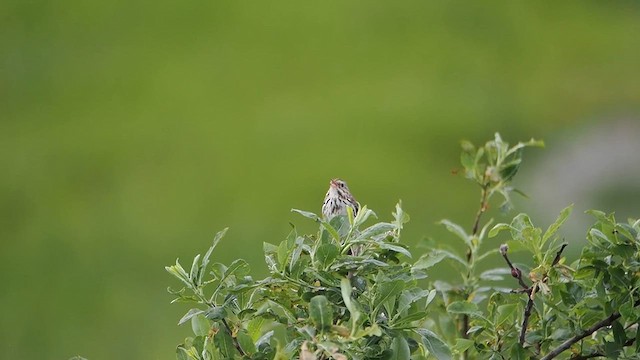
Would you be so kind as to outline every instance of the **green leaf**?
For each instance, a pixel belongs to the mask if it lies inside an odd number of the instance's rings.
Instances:
[[[397,317],[404,311],[408,309],[413,303],[422,299],[422,298],[426,298],[431,295],[431,291],[415,287],[410,289],[402,291],[402,292],[398,300]]]
[[[421,336],[422,343],[429,352],[429,353],[435,357],[439,360],[447,360],[451,359],[451,353],[448,346],[434,333],[432,331],[422,328],[420,329],[416,329],[414,330],[417,334]]]
[[[240,346],[243,350],[246,353],[250,355],[256,352],[257,350],[252,339],[249,335],[246,330],[240,330],[237,334],[236,339],[237,339]]]
[[[396,204],[395,208],[395,212],[393,214],[395,221],[395,225],[397,229],[401,229],[403,228],[403,224],[407,223],[410,219],[409,215],[402,210],[402,202],[400,201]]]
[[[500,231],[507,230],[511,228],[509,224],[503,223],[498,223],[489,231],[488,236],[490,238],[492,238],[496,236]]]
[[[464,241],[467,245],[471,247],[472,245],[470,236],[467,234],[461,226],[450,221],[446,219],[443,219],[438,223],[444,225],[448,231],[454,234]]]
[[[357,322],[361,314],[360,312],[354,304],[351,297],[352,291],[352,287],[349,279],[343,277],[340,284],[341,290],[341,294],[344,302],[351,316],[351,321],[354,327]]]
[[[542,245],[546,243],[546,241],[554,235],[571,214],[573,207],[573,203],[565,208],[561,211],[558,217],[553,224],[551,224],[544,234],[542,238]]]
[[[457,338],[456,340],[456,344],[453,346],[453,350],[457,352],[458,353],[462,353],[466,351],[473,346],[474,346],[475,342],[473,340],[461,338]]]
[[[190,272],[190,273],[189,277],[192,283],[197,286],[199,285],[198,280],[199,278],[200,280],[199,272],[200,268],[199,264],[200,254],[199,254],[194,257],[194,258]]]
[[[297,237],[295,240],[295,247],[292,253],[291,258],[289,265],[289,272],[293,274],[295,266],[296,265],[299,259],[301,254],[304,246],[304,238],[302,237]]]
[[[405,316],[402,316],[398,318],[399,319],[393,321],[394,326],[397,327],[401,327],[405,325],[406,324],[416,321],[424,319],[428,314],[426,311],[416,311],[418,312],[411,313]]]
[[[181,345],[179,345],[176,349],[176,360],[189,360],[194,358],[192,357],[191,357],[189,352]]]
[[[263,326],[265,324],[266,320],[265,318],[261,316],[257,316],[257,317],[252,318],[248,323],[247,327],[248,333],[252,340],[255,342],[260,338]]]
[[[273,272],[277,272],[278,270],[278,264],[276,259],[278,248],[278,247],[272,244],[265,242],[263,242],[263,249],[265,256],[265,262],[269,271]]]
[[[498,306],[497,310],[496,327],[499,326],[504,323],[508,320],[512,318],[517,314],[518,304],[506,304]]]
[[[529,229],[533,229],[534,227],[528,215],[523,213],[519,213],[512,221],[510,227],[511,231],[511,235],[514,240],[523,241],[529,240],[525,234]]]
[[[214,239],[210,248],[211,250],[212,251],[213,251],[220,241],[226,234],[229,228],[228,227],[218,232],[214,237]]]
[[[477,304],[464,301],[456,301],[448,305],[446,309],[448,313],[474,315],[479,314],[478,308]]]
[[[322,225],[322,226],[331,236],[336,242],[340,242],[340,235],[336,229],[326,221],[321,221]]]
[[[511,180],[516,174],[521,164],[521,150],[513,154],[515,158],[507,163],[500,166],[499,173],[502,181],[507,182]]]
[[[264,344],[268,344],[275,333],[275,331],[274,330],[270,330],[259,338],[255,343],[256,347],[260,348],[260,346]]]
[[[225,273],[226,278],[227,277],[233,275],[234,275],[239,278],[243,277],[249,273],[250,272],[250,268],[248,263],[243,259],[236,259],[230,264]]]
[[[405,248],[403,246],[390,243],[386,242],[380,242],[376,244],[382,249],[390,250],[395,252],[400,253],[410,258],[411,258],[411,253]]]
[[[231,335],[224,329],[219,330],[214,336],[214,342],[216,346],[220,351],[223,357],[228,358],[233,358],[235,352],[236,352]]]
[[[283,240],[279,245],[277,250],[278,268],[281,270],[283,270],[288,259],[289,251],[287,240]]]
[[[211,320],[216,321],[224,319],[227,315],[225,308],[221,306],[217,306],[209,309],[204,313],[205,317]]]
[[[442,261],[445,258],[449,257],[446,251],[435,249],[423,255],[419,258],[413,266],[413,269],[423,270],[431,267]]]
[[[320,245],[316,251],[315,256],[316,260],[319,261],[323,269],[325,269],[329,267],[340,253],[338,247],[332,244],[324,244]]]
[[[505,276],[507,275],[511,276],[511,271],[510,269],[506,267],[501,267],[503,268],[498,268],[487,270],[481,273],[479,276],[481,280],[499,281],[504,280]]]
[[[331,326],[333,322],[333,315],[331,306],[327,298],[323,295],[318,295],[313,297],[310,301],[309,305],[309,309],[310,317],[312,321],[316,328],[322,332],[328,330]]]
[[[431,303],[437,294],[437,290],[435,289],[431,289],[433,290],[430,290],[428,295],[426,299],[425,309]]]
[[[615,222],[609,214],[609,216],[605,213],[601,211],[595,210],[588,210],[584,212],[588,214],[589,214],[596,218],[599,221],[605,224],[612,225],[616,224],[615,223]]]
[[[618,310],[624,320],[631,323],[636,322],[640,319],[640,308],[634,306],[634,300],[635,299],[631,298],[622,304],[621,305]]]
[[[612,325],[613,334],[615,343],[619,345],[621,347],[623,347],[627,340],[625,330],[624,328],[619,321],[615,321]]]
[[[193,284],[189,281],[189,276],[181,265],[178,259],[176,259],[176,264],[174,265],[165,267],[166,271],[173,275],[188,286],[189,288],[193,288]]]
[[[515,343],[511,348],[510,355],[510,359],[519,360],[526,360],[529,358],[526,356],[526,352],[525,350],[519,343]]]
[[[197,314],[191,318],[191,322],[192,328],[193,331],[196,336],[206,336],[208,333],[211,327],[211,325],[209,321],[205,316],[201,314]]]
[[[374,300],[373,305],[374,309],[378,309],[385,301],[392,297],[398,296],[405,286],[405,282],[401,280],[393,280],[395,281],[383,282],[382,284],[378,284],[378,290]]]
[[[476,152],[472,144],[471,147],[467,147],[468,149],[469,150],[463,150],[461,153],[460,161],[466,172],[469,173],[473,174],[475,169],[476,161],[475,163]],[[464,145],[463,148],[464,149]]]
[[[485,327],[483,326],[476,325],[469,328],[469,330],[467,332],[468,335],[473,335],[477,333],[480,333],[485,330]]]
[[[378,235],[386,233],[395,229],[396,227],[394,224],[382,222],[381,223],[377,223],[365,229],[358,235],[356,239],[359,240],[370,239]]]
[[[226,233],[229,228],[226,228],[216,234],[212,243],[202,260],[200,267],[198,283],[202,283],[202,280],[205,273],[210,260],[210,257],[213,251],[216,247],[219,242]]]
[[[353,221],[353,228],[358,228],[371,216],[373,216],[377,218],[377,215],[365,205],[361,207]]]
[[[188,321],[193,317],[200,314],[202,314],[206,311],[200,309],[194,308],[192,308],[179,320],[178,325],[181,325]]]
[[[307,218],[311,219],[315,221],[320,221],[320,217],[317,215],[311,212],[304,211],[296,209],[291,209],[291,211],[299,214]]]
[[[393,338],[390,349],[394,352],[390,359],[393,360],[410,360],[410,351],[408,343],[406,339],[402,336],[398,336]]]

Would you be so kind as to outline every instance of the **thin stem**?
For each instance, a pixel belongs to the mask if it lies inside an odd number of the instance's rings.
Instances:
[[[231,329],[226,320],[223,317],[222,322],[232,339],[235,347],[244,358],[247,355],[242,348],[239,343],[239,342],[235,336],[233,336],[233,333]]]
[[[560,261],[562,252],[563,252],[566,246],[568,246],[568,243],[563,243],[560,249],[558,250],[554,259],[551,266],[553,267],[554,266]]]
[[[525,341],[526,332],[528,327],[529,319],[531,315],[532,309],[534,304],[533,295],[537,290],[537,286],[534,286],[534,288],[530,290],[530,294],[529,295],[527,304],[524,313],[523,320],[520,333],[519,340],[520,345],[523,346]]]
[[[487,180],[487,175],[485,171],[481,188],[482,188],[481,193],[480,206],[476,214],[473,226],[471,236],[477,236],[479,229],[480,220],[483,214],[486,210],[488,206],[488,197],[489,193],[488,189],[490,184]],[[469,315],[464,314],[462,318],[461,332],[461,336],[466,339],[468,338],[469,322]],[[467,251],[467,262],[469,265],[469,271],[467,274],[465,281],[466,283],[471,274],[472,270],[471,270],[474,260],[474,250],[470,247]],[[467,359],[467,350],[463,354],[463,359]]]
[[[480,220],[482,216],[487,209],[488,203],[487,205],[488,199],[488,192],[489,184],[486,180],[486,174],[483,180],[484,184],[482,186],[480,206],[476,214],[475,220],[472,229],[472,235],[477,235],[479,228]]]
[[[596,351],[591,353],[583,355],[579,355],[571,358],[571,360],[584,360],[593,358],[598,357],[603,357],[607,356],[607,355],[600,351]],[[633,345],[635,341],[635,338],[629,338],[623,345],[623,347],[625,347]]]

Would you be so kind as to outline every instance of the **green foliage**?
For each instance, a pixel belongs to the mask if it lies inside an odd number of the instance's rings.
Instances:
[[[182,359],[216,359],[229,358],[270,359],[298,357],[308,359],[335,358],[408,359],[410,354],[434,354],[440,359],[448,359],[450,354],[446,344],[434,333],[419,327],[428,314],[428,306],[434,299],[436,292],[419,288],[418,281],[426,276],[425,271],[429,266],[422,258],[416,266],[407,247],[399,242],[402,229],[409,218],[398,203],[392,221],[364,226],[375,214],[364,205],[357,215],[337,217],[328,222],[312,213],[292,210],[319,223],[319,232],[313,235],[299,235],[295,229],[279,244],[264,243],[263,247],[270,276],[256,281],[249,275],[249,265],[240,258],[229,265],[208,262],[225,231],[219,232],[204,257],[196,255],[188,272],[179,262],[165,269],[181,281],[183,288],[169,291],[176,296],[173,302],[189,302],[198,304],[182,317],[178,324],[190,322],[195,336],[187,339],[177,347],[177,358]],[[361,249],[358,256],[351,256],[349,250],[356,246]]]
[[[480,206],[471,231],[447,219],[440,222],[460,243],[458,247],[432,247],[416,260],[401,239],[402,230],[409,218],[398,202],[391,222],[366,223],[376,215],[364,205],[355,218],[351,212],[328,221],[311,212],[292,210],[320,225],[317,234],[300,235],[294,227],[287,237],[276,244],[265,242],[262,249],[270,276],[260,280],[252,279],[247,261],[238,259],[227,265],[210,261],[226,229],[217,234],[204,256],[196,255],[188,272],[178,261],[165,269],[180,281],[182,288],[168,291],[175,296],[174,301],[196,304],[177,323],[190,323],[194,335],[176,347],[176,359],[428,359],[506,359],[553,358],[557,356],[580,358],[603,356],[611,358],[638,358],[640,331],[640,220],[617,223],[613,215],[591,210],[596,222],[589,230],[580,258],[568,264],[562,254],[568,245],[557,233],[572,211],[568,206],[546,230],[535,226],[527,214],[518,214],[509,222],[491,226],[492,219],[481,224],[483,215],[495,195],[501,195],[503,210],[510,207],[511,182],[521,164],[523,147],[543,145],[534,140],[511,147],[496,134],[495,139],[478,148],[467,142],[463,143],[462,163],[468,178],[480,185]],[[460,274],[459,281],[450,283],[435,279],[426,282],[428,269],[445,261]],[[531,260],[528,264],[514,264],[509,257],[509,249],[525,252]],[[505,260],[502,266],[479,272],[478,265],[499,255]],[[486,240],[501,235],[508,237],[503,245],[486,249]],[[515,279],[511,286],[505,285],[509,275]],[[355,247],[357,256],[350,254]]]

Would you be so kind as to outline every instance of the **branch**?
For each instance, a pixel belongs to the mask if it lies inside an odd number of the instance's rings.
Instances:
[[[561,257],[561,255],[566,246],[568,246],[568,243],[563,243],[561,247],[557,252],[555,257],[551,265],[552,267],[556,265],[560,261]]]
[[[488,192],[489,183],[486,182],[486,174],[485,177],[485,183],[482,187],[480,206],[476,214],[475,220],[472,229],[472,235],[477,235],[479,229],[479,225],[482,214],[486,211],[488,206],[487,202]]]
[[[607,355],[600,351],[596,351],[591,353],[583,355],[578,355],[569,359],[574,360],[584,360],[593,358],[598,357],[606,357]],[[629,338],[623,345],[623,347],[625,347],[633,345],[635,341],[635,338]]]
[[[235,336],[233,336],[233,333],[231,329],[226,320],[223,317],[222,322],[229,334],[233,341],[234,345],[239,352],[243,357],[247,355],[242,348],[239,343],[239,342]]]
[[[520,345],[523,346],[525,341],[525,337],[528,326],[529,320],[532,310],[534,304],[533,295],[537,290],[537,286],[533,286],[535,287],[529,291],[528,301],[524,313],[523,320],[520,333],[519,340]]]
[[[532,293],[530,287],[526,284],[522,278],[522,271],[518,268],[514,266],[508,257],[507,253],[508,251],[508,245],[504,244],[500,246],[500,252],[503,257],[511,270],[512,277],[516,278],[521,287],[528,293]]]
[[[512,276],[518,280],[518,282],[522,288],[521,292],[528,294],[528,301],[524,311],[522,324],[519,337],[519,341],[520,345],[524,345],[526,333],[528,327],[529,319],[531,315],[534,302],[533,296],[538,290],[538,286],[529,287],[522,278],[522,271],[518,268],[514,266],[508,257],[507,253],[508,251],[508,246],[504,244],[500,246],[500,252],[510,268]],[[564,245],[557,256],[557,258],[564,247]]]
[[[486,171],[483,180],[481,195],[480,206],[477,212],[472,229],[471,235],[474,236],[478,235],[480,220],[483,213],[487,210],[488,204],[488,196],[489,194],[488,189],[490,184],[487,180],[487,176]],[[462,318],[461,332],[462,338],[467,339],[468,337],[467,333],[469,329],[469,314],[464,314]],[[467,262],[471,264],[473,260],[472,258],[473,254],[471,246],[467,251]],[[462,355],[462,359],[467,359],[467,350]],[[470,274],[466,275],[469,276]]]
[[[552,359],[564,351],[570,348],[574,344],[589,336],[599,329],[612,325],[621,315],[617,310],[610,315],[606,318],[595,324],[586,330],[579,334],[567,340],[539,360],[548,360]],[[640,306],[640,299],[634,303],[634,307]]]

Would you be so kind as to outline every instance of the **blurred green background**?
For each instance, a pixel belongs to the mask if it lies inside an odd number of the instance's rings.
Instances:
[[[307,3],[293,2],[54,1],[6,0],[0,3],[0,312],[0,359],[66,359],[78,353],[90,359],[173,359],[176,346],[191,330],[175,324],[188,307],[171,304],[165,287],[178,284],[163,269],[180,257],[188,265],[192,256],[207,249],[215,232],[227,226],[232,228],[214,256],[220,262],[243,256],[252,264],[256,277],[266,273],[260,253],[262,241],[280,242],[294,223],[305,232],[316,227],[290,211],[292,207],[318,212],[330,177],[346,178],[357,199],[388,219],[396,201],[401,198],[412,219],[405,236],[413,246],[427,235],[438,241],[452,241],[434,223],[445,216],[470,227],[477,204],[477,188],[451,172],[458,167],[459,139],[485,142],[498,130],[507,141],[545,138],[548,148],[529,150],[516,186],[533,191],[531,200],[518,203],[518,210],[535,212],[550,220],[567,203],[580,201],[603,183],[606,191],[583,205],[619,206],[636,212],[640,192],[635,154],[640,110],[640,5],[634,1],[509,2],[337,1]],[[585,191],[551,206],[540,201],[566,193],[576,179],[588,179]],[[595,145],[607,171],[599,171],[581,151]]]

